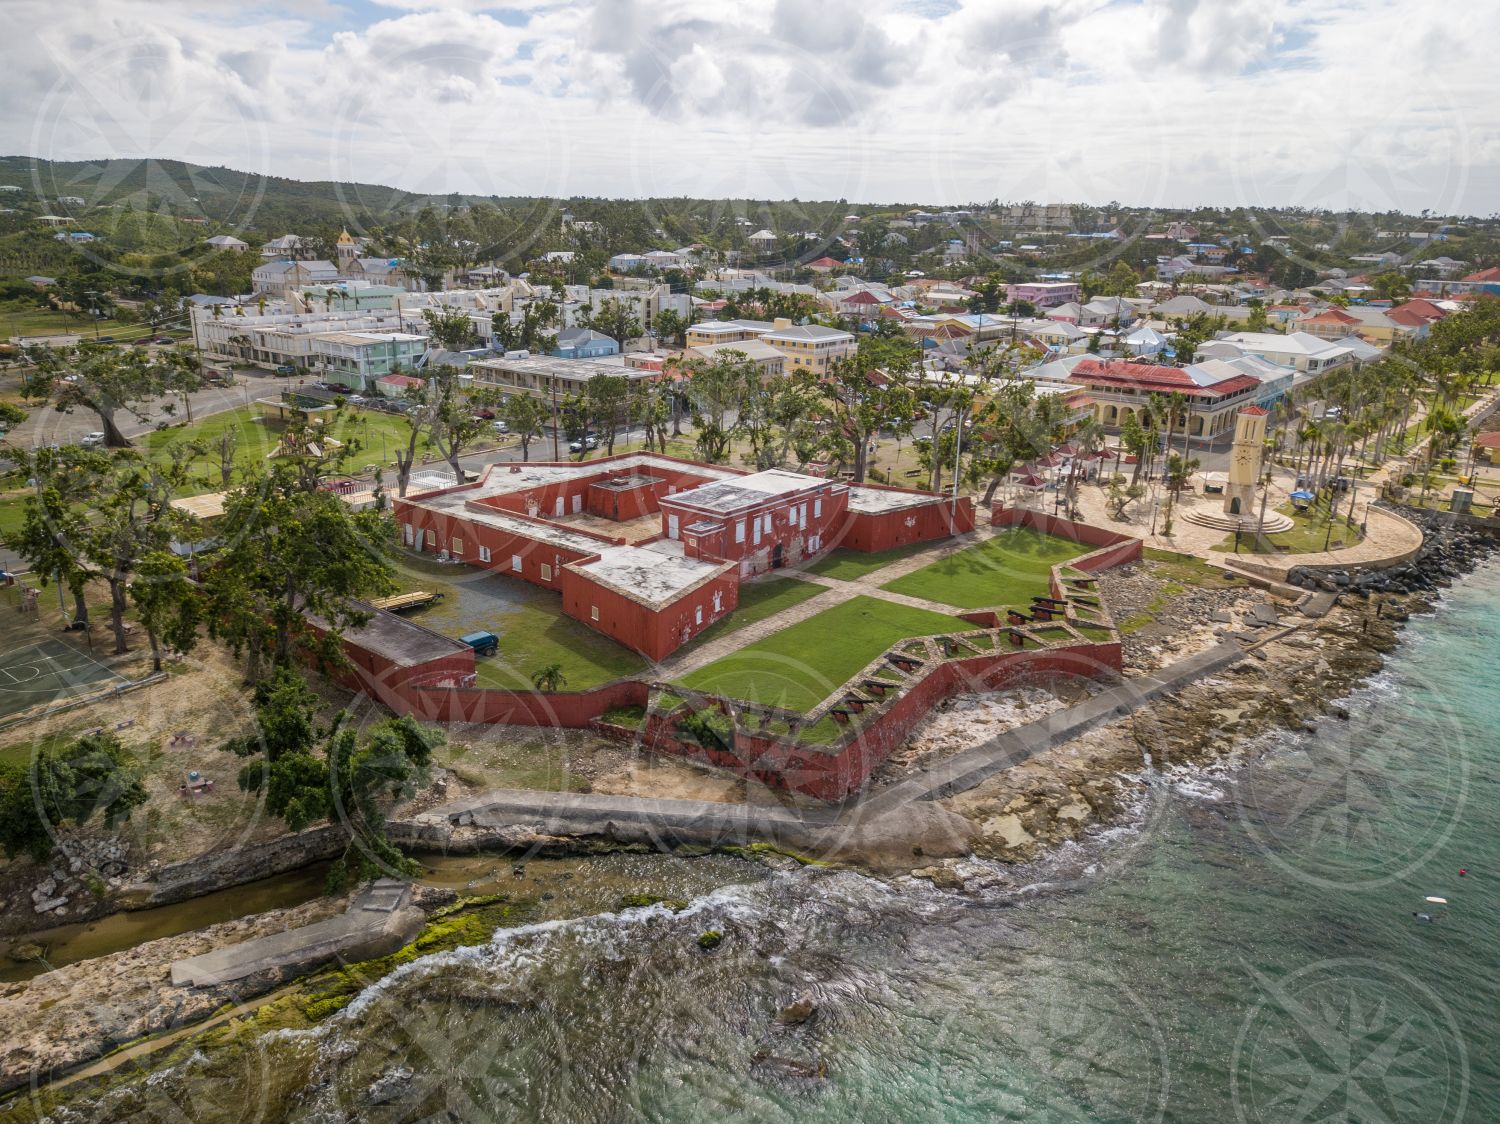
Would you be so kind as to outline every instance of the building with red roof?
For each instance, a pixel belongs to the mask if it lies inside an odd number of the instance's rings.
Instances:
[[[1227,364],[1209,363],[1182,368],[1122,360],[1086,359],[1074,366],[1069,379],[1087,388],[1094,401],[1094,418],[1107,429],[1119,429],[1153,397],[1180,393],[1186,398],[1188,415],[1186,420],[1189,438],[1206,444],[1233,430],[1235,412],[1254,403],[1263,388],[1260,380]]]

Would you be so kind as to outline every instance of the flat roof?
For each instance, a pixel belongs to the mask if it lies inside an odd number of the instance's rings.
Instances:
[[[643,452],[596,460],[572,462],[498,462],[489,466],[480,480],[462,491],[462,499],[480,499],[490,496],[509,495],[555,484],[597,476],[608,477],[655,470],[682,472],[709,479],[743,479],[741,474],[719,467],[667,460]],[[408,491],[407,501],[424,504],[429,502],[424,494]]]
[[[586,381],[600,374],[619,375],[635,379],[657,377],[662,372],[646,368],[633,368],[624,366],[624,357],[616,355],[611,363],[596,359],[569,359],[553,357],[533,357],[512,359],[500,358],[477,360],[468,365],[470,371],[491,371],[496,373],[529,374],[578,381]]]
[[[344,628],[344,635],[366,649],[391,661],[398,666],[408,667],[469,650],[467,645],[392,613],[362,605],[372,615],[364,626]],[[328,627],[327,622],[319,618],[311,617],[319,626]]]
[[[606,540],[569,530],[560,523],[549,521],[548,516],[540,513],[536,518],[530,519],[472,502],[476,498],[471,489],[459,489],[424,498],[418,497],[413,501],[425,509],[439,511],[475,524],[489,526],[545,544],[587,554],[592,554],[613,545]]]
[[[574,564],[575,569],[599,584],[646,605],[659,608],[677,599],[703,583],[734,567],[734,563],[713,563],[655,551],[637,546],[618,546],[601,549],[598,559]]]
[[[663,502],[676,503],[699,509],[720,513],[727,513],[757,505],[773,497],[801,493],[829,483],[827,479],[779,469],[771,469],[744,476],[709,483],[663,498]]]
[[[879,489],[852,485],[849,489],[848,509],[852,512],[871,514],[922,506],[936,502],[947,502],[947,498],[931,493]]]

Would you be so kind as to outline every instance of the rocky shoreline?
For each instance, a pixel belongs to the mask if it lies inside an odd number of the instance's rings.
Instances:
[[[1146,784],[1142,772],[1231,761],[1267,731],[1310,729],[1322,717],[1348,718],[1341,701],[1381,669],[1409,617],[1433,608],[1423,593],[1401,591],[1406,583],[1422,591],[1440,588],[1481,563],[1497,546],[1487,533],[1447,522],[1404,573],[1387,575],[1388,588],[1349,587],[1327,616],[1292,629],[1271,629],[1246,659],[1217,676],[1194,683],[995,776],[978,787],[936,803],[973,825],[972,856],[1012,864],[1025,864],[1128,818],[1138,806]],[[126,1043],[200,1022],[227,1004],[246,1002],[287,982],[273,977],[240,982],[231,989],[173,988],[168,967],[174,960],[330,917],[346,908],[342,897],[259,914],[67,966],[23,983],[0,985],[0,1022],[8,1028],[0,1049],[0,1092],[79,1067]],[[1157,623],[1174,657],[1208,645],[1235,621],[1248,628],[1267,599],[1258,590],[1244,587],[1196,590],[1158,612]],[[428,850],[509,849],[556,855],[586,855],[633,848],[605,840],[543,836],[519,825],[478,839],[427,838],[430,827],[419,817],[399,828],[406,844]],[[1014,881],[1003,869],[968,858],[914,859],[910,875],[956,890],[990,890]],[[1103,586],[1106,598],[1139,596],[1138,575],[1127,572]],[[452,891],[427,890],[418,901],[428,910],[453,898]],[[1137,646],[1144,665],[1163,653]],[[84,856],[63,856],[64,869]]]

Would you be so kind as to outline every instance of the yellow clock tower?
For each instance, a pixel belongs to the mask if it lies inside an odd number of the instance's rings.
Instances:
[[[1254,515],[1254,494],[1261,470],[1267,423],[1267,410],[1252,405],[1240,411],[1237,415],[1223,509],[1225,515],[1244,517]]]

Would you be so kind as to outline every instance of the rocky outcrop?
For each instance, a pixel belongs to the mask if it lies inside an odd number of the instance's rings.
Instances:
[[[1360,571],[1338,568],[1295,567],[1288,572],[1287,583],[1304,588],[1365,594],[1398,594],[1431,593],[1446,587],[1456,578],[1472,570],[1497,548],[1495,533],[1487,528],[1468,524],[1449,513],[1402,507],[1399,513],[1408,521],[1416,524],[1423,530],[1423,543],[1417,554],[1410,560],[1389,568]]]

